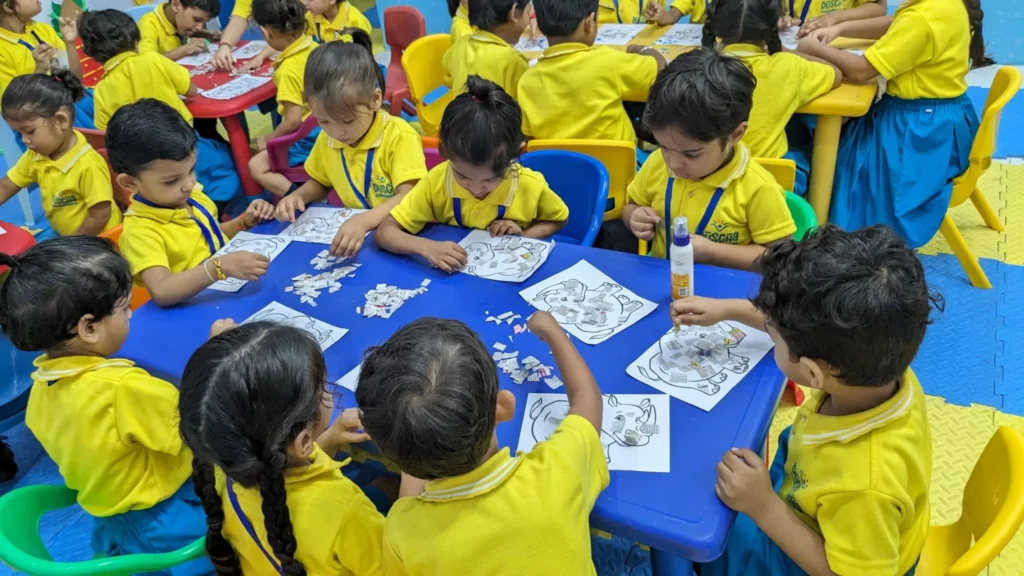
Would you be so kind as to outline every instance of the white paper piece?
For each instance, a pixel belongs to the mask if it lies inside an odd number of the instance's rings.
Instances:
[[[271,81],[272,77],[265,77],[249,75],[242,75],[224,84],[203,92],[202,95],[207,98],[217,100],[231,100],[254,90]]]
[[[849,49],[846,51],[852,54],[860,56],[864,56],[865,51],[862,49]]]
[[[709,411],[728,394],[774,346],[768,333],[736,322],[721,322],[709,327],[681,327],[677,332],[670,329],[638,359],[627,367],[627,373],[634,378],[693,406]]]
[[[796,50],[799,40],[798,36],[799,28],[798,26],[793,26],[778,33],[784,47],[790,50]]]
[[[336,385],[343,387],[355,393],[358,385],[358,381],[361,371],[361,364],[359,364],[340,379],[335,382]]]
[[[366,211],[347,208],[321,207],[309,207],[298,218],[280,234],[285,237],[301,242],[325,244],[331,244],[335,235],[343,222],[355,215]]]
[[[232,51],[232,55],[235,60],[243,60],[250,59],[258,55],[267,45],[265,41],[252,41]]]
[[[587,262],[581,261],[575,265],[520,292],[521,296],[534,307],[550,312],[564,329],[587,344],[597,344],[624,330],[656,309],[656,303],[643,299],[614,281]]]
[[[422,285],[416,289],[400,289],[395,286],[389,286],[385,284],[378,284],[376,288],[369,291],[365,294],[366,302],[362,309],[361,314],[368,318],[372,317],[389,318],[407,301],[417,295],[427,292],[427,288]]]
[[[292,241],[278,236],[270,236],[254,234],[242,231],[240,232],[218,251],[215,256],[221,257],[227,254],[238,251],[246,251],[258,253],[268,257],[272,262]],[[249,281],[232,278],[226,280],[219,281],[211,285],[210,289],[227,292],[237,292]]]
[[[201,52],[196,54],[184,57],[176,61],[179,65],[190,67],[196,67],[201,66],[209,62],[212,55],[208,52]]]
[[[524,282],[545,262],[555,243],[513,236],[491,237],[487,230],[474,230],[458,243],[468,252],[467,265],[459,271],[476,276],[506,282]]]
[[[618,394],[604,396],[602,428],[600,435],[609,469],[649,472],[670,472],[670,413],[669,396],[661,394]],[[524,418],[517,450],[529,451],[538,443],[548,439],[568,413],[569,405],[566,394],[530,393],[526,401],[527,412]]]
[[[547,38],[543,36],[536,38],[532,38],[528,36],[523,36],[515,46],[515,49],[521,52],[540,52],[545,50],[550,47]]]
[[[0,235],[3,235],[7,233],[5,229],[1,227],[0,228]]]
[[[604,24],[599,29],[595,40],[594,45],[626,45],[636,36],[646,28],[646,24]]]
[[[289,292],[300,297],[300,302],[308,304],[313,307],[317,306],[316,300],[321,294],[323,290],[333,293],[339,291],[342,287],[340,280],[347,277],[353,277],[361,264],[356,263],[351,265],[334,268],[316,275],[302,274],[292,278],[293,282],[292,286],[285,288],[285,292]]]
[[[314,337],[320,345],[322,351],[326,351],[329,347],[342,338],[348,331],[347,329],[336,327],[290,308],[275,301],[269,304],[249,318],[244,323],[266,321],[289,325],[306,331]]]
[[[672,25],[668,31],[657,40],[654,44],[656,46],[673,45],[678,46],[692,46],[697,47],[702,46],[703,30],[703,25],[685,23]]]

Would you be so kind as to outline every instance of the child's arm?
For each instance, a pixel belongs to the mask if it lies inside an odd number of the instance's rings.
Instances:
[[[866,83],[874,80],[880,73],[864,56],[855,54],[834,48],[821,41],[819,35],[822,31],[803,38],[798,45],[798,51],[802,52],[829,62],[836,66],[841,72],[843,77],[853,82]]]
[[[409,233],[395,220],[394,216],[390,215],[378,226],[375,237],[377,244],[383,249],[396,254],[418,255],[424,257],[431,265],[446,272],[451,273],[465,266],[469,260],[465,249],[451,241],[440,242],[422,238]]]
[[[260,68],[267,59],[273,59],[277,57],[278,52],[268,45],[256,56],[246,62],[242,67],[243,70],[248,71],[252,71]]]
[[[790,53],[797,55],[806,60],[812,62],[826,65],[832,68],[834,72],[834,79],[832,87],[833,90],[839,87],[843,80],[843,75],[841,70],[834,64],[826,60],[802,52],[792,51]]]
[[[302,114],[303,112],[302,107],[292,102],[283,102],[284,113],[280,124],[269,135],[257,139],[257,148],[261,151],[266,149],[269,142],[273,139],[291,134],[298,130],[301,126],[303,122]]]
[[[736,321],[761,330],[766,330],[766,324],[764,315],[754,307],[750,301],[742,299],[717,299],[698,296],[690,296],[682,299],[675,300],[670,307],[670,315],[674,325],[680,326],[685,325],[710,326],[722,321]]]
[[[392,209],[397,206],[418,181],[411,181],[399,185],[395,190],[395,195],[385,203],[366,212],[354,216],[342,224],[331,244],[330,253],[336,256],[352,257],[360,250],[366,235],[369,231],[376,230],[389,215]]]
[[[310,179],[293,192],[279,201],[273,216],[278,220],[284,222],[294,222],[296,219],[296,212],[304,212],[306,208],[309,204],[322,201],[327,198],[328,192],[328,188],[314,179]]]
[[[666,67],[667,62],[663,55],[657,50],[648,46],[644,46],[629,44],[626,48],[627,53],[632,54],[648,56],[654,59],[657,64],[657,71],[659,72]]]
[[[96,236],[103,230],[110,218],[112,210],[112,202],[101,202],[90,207],[86,218],[74,234],[80,235]]]
[[[358,408],[344,409],[327,430],[323,432],[317,440],[317,443],[325,453],[333,458],[343,445],[364,442],[370,440],[370,436],[363,431]]]
[[[894,20],[894,16],[883,15],[872,18],[844,22],[828,28],[820,28],[807,36],[816,35],[821,35],[822,41],[827,44],[839,37],[863,39],[880,39],[888,30]]]
[[[569,414],[576,414],[588,420],[600,434],[602,425],[603,409],[603,398],[591,371],[568,336],[550,313],[538,310],[529,318],[527,324],[529,330],[549,345],[563,380],[569,404]]]
[[[691,235],[695,262],[735,269],[753,271],[755,261],[766,250],[765,246],[756,244],[740,245],[717,243],[698,235]]]
[[[247,230],[259,223],[262,219],[260,213],[259,206],[255,207],[251,204],[247,209],[245,213],[234,219],[220,225],[222,232],[231,239],[240,231]]]
[[[68,68],[74,75],[80,79],[82,78],[82,73],[79,55],[76,45],[76,41],[78,37],[78,30],[77,19],[63,18],[60,19],[61,36],[65,43],[65,47],[68,59]]]
[[[21,187],[17,186],[9,177],[5,176],[0,181],[0,204],[4,204],[20,191]]]
[[[809,19],[801,28],[798,33],[799,39],[818,29],[834,26],[846,22],[869,19],[887,15],[887,0],[877,0],[856,7],[825,14]]]
[[[199,94],[199,89],[194,83],[190,82],[189,86],[185,94],[182,95],[187,98],[193,98]]]
[[[206,50],[206,41],[198,38],[193,38],[193,39],[172,50],[163,53],[163,56],[171,60],[176,61],[182,58],[203,52]]]
[[[528,238],[545,239],[549,238],[566,226],[567,221],[537,221],[532,224],[522,231],[522,236]]]
[[[216,282],[216,261],[212,257],[199,265],[173,275],[167,267],[157,266],[146,269],[140,274],[144,284],[154,303],[162,307],[172,306],[197,294]],[[250,252],[236,251],[218,258],[223,274],[228,277],[253,281],[266,274],[269,260],[265,255]]]
[[[649,23],[653,23],[662,26],[670,26],[678,22],[684,14],[677,7],[672,6],[667,10],[662,6],[660,0],[655,0],[649,2],[645,8],[645,17]]]

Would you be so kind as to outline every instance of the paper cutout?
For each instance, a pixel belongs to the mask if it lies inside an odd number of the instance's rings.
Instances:
[[[348,331],[347,329],[336,327],[290,308],[275,301],[269,304],[246,320],[245,323],[261,321],[266,321],[289,325],[304,330],[313,336],[319,344],[322,351],[326,351],[329,347],[342,338]]]
[[[290,225],[280,234],[285,237],[297,241],[310,243],[331,244],[342,223],[357,214],[366,211],[347,208],[321,207],[309,207]]]
[[[285,288],[285,292],[290,292],[300,296],[300,302],[315,307],[317,306],[316,300],[321,294],[323,289],[327,289],[330,294],[342,289],[341,278],[355,276],[355,272],[362,264],[356,263],[351,265],[337,268],[316,275],[304,274],[294,277],[292,286]]]
[[[690,326],[668,331],[638,359],[627,367],[627,374],[648,385],[696,407],[709,411],[743,379],[751,367],[755,366],[774,346],[768,333],[734,322],[721,322],[709,327]]]
[[[675,45],[673,46],[690,46],[697,47],[702,46],[703,30],[703,25],[685,23],[672,25],[667,32],[657,40],[654,44],[656,46]]]
[[[364,317],[374,317],[389,318],[408,300],[417,295],[422,294],[428,291],[427,286],[430,280],[424,280],[420,287],[412,290],[402,289],[384,284],[378,284],[376,288],[366,292],[366,302],[361,312]]]
[[[594,45],[626,45],[635,37],[646,28],[646,24],[604,24],[599,29]]]
[[[232,55],[235,60],[243,60],[250,59],[258,55],[267,45],[265,41],[251,41],[246,44],[233,50]]]
[[[515,46],[515,49],[521,52],[541,52],[549,48],[548,39],[543,36],[532,38],[528,36],[523,36]]]
[[[799,28],[798,26],[793,26],[785,30],[778,33],[783,46],[790,50],[796,50],[799,40],[798,36]]]
[[[290,244],[291,240],[276,236],[259,235],[241,231],[214,255],[220,257],[233,252],[242,251],[254,252],[266,256],[272,261]],[[219,281],[211,285],[210,289],[226,292],[237,292],[250,281],[231,278]]]
[[[361,364],[359,364],[340,379],[335,382],[335,384],[351,391],[355,392],[358,385],[358,381],[361,371]]]
[[[209,90],[202,92],[202,96],[215,100],[230,100],[239,97],[256,89],[273,80],[272,78],[249,75],[244,75]]]
[[[555,243],[515,236],[493,237],[486,230],[474,230],[458,243],[468,252],[467,264],[460,272],[484,278],[506,282],[522,282],[529,278],[546,260]]]

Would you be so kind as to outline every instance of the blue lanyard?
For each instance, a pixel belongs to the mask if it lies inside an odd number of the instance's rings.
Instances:
[[[23,39],[19,39],[18,43],[25,47],[31,52],[36,48]],[[30,31],[31,35],[35,38],[39,45],[46,44],[38,35],[35,31]]]
[[[238,502],[237,497],[233,489],[233,482],[231,478],[227,478],[226,487],[230,502],[234,511],[245,529],[277,573],[280,574],[281,570],[280,566],[275,559],[265,548],[260,540],[257,536],[251,524],[242,510]]]
[[[208,245],[211,255],[217,252],[219,248],[224,246],[225,242],[224,238],[215,218],[203,206],[190,197],[186,202],[193,207],[194,211],[197,210],[203,215],[209,224],[209,229],[205,226],[196,218],[194,214],[189,216],[200,229]],[[157,204],[136,194],[132,199],[145,205],[156,208],[175,210],[177,209]],[[219,244],[214,239],[214,234]]]
[[[372,174],[372,168],[375,152],[375,148],[371,148],[367,155],[363,189],[362,194],[352,179],[343,150],[340,152],[344,173],[353,192],[366,209],[372,208],[368,200],[370,193]]]
[[[806,0],[801,13],[800,20],[801,25],[805,22],[812,0]],[[794,17],[795,5],[794,7],[795,0],[789,0],[789,8],[790,18]]]
[[[466,228],[462,220],[461,207],[461,198],[453,198],[453,211],[454,217],[459,227]],[[497,220],[503,219],[506,211],[506,206],[499,204],[497,212]]]
[[[323,43],[323,39],[321,33],[321,27],[320,23],[315,23],[316,33],[316,41],[321,44]]]
[[[674,184],[674,177],[670,177],[666,188],[664,216],[666,240],[666,259],[668,256],[673,232],[672,227],[671,207]],[[694,234],[698,236],[703,236],[706,228],[710,221],[724,193],[724,188],[720,187],[716,189]]]
[[[623,21],[619,12],[619,0],[613,0],[617,20],[620,25]],[[643,0],[639,0],[639,10],[638,17],[643,15]]]

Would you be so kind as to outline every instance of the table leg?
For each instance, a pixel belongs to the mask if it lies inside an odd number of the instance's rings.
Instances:
[[[819,224],[827,223],[831,199],[842,121],[842,116],[818,115],[815,129],[812,158],[807,198],[814,210]]]
[[[255,196],[262,193],[262,189],[251,177],[249,172],[248,163],[251,158],[251,151],[248,136],[242,125],[240,114],[221,118],[228,136],[230,148],[240,177],[244,192],[248,196]]]
[[[659,550],[651,549],[650,554],[652,569],[652,576],[691,576],[694,574],[693,569],[693,565],[691,561]]]

